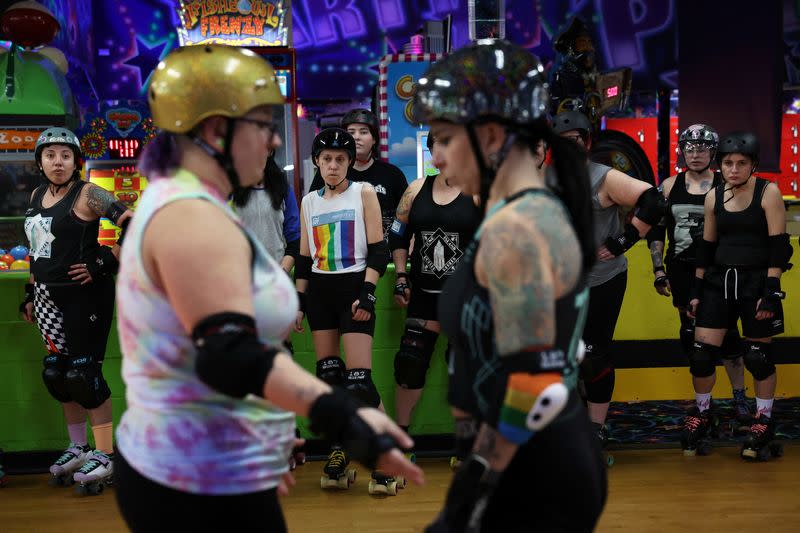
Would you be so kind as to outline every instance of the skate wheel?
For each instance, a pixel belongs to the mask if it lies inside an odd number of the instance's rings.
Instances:
[[[782,457],[784,452],[782,444],[778,443],[771,443],[769,447],[769,450],[772,457],[777,458]]]
[[[294,459],[291,456],[288,462],[290,471],[294,471],[296,468],[296,463]]]
[[[306,457],[305,453],[298,453],[294,455],[294,457],[295,461],[298,466],[304,465],[306,462]]]
[[[396,481],[391,481],[386,484],[387,490],[387,494],[391,496],[396,496],[397,494],[398,485]]]
[[[757,451],[743,446],[741,450],[741,457],[744,459],[752,460],[757,459],[758,456]]]
[[[416,464],[416,462],[417,458],[415,453],[413,452],[409,453],[406,453],[405,455],[408,460],[412,463]]]
[[[370,479],[368,486],[368,492],[371,496],[372,495],[379,493],[377,491],[379,486],[381,486],[377,484],[374,479]]]
[[[351,482],[350,482],[348,477],[346,476],[341,476],[337,481],[337,488],[342,489],[348,489],[349,487]]]
[[[398,489],[404,489],[406,488],[407,480],[402,476],[396,476],[395,479],[397,486]]]
[[[102,483],[92,484],[89,493],[93,495],[98,495],[103,493],[105,485],[101,482]]]
[[[348,479],[349,483],[354,483],[356,479],[357,473],[358,472],[354,469],[347,469],[346,472],[346,478]]]
[[[683,454],[684,456],[693,457],[696,455],[697,451],[696,449],[683,449]]]
[[[326,476],[322,475],[320,479],[320,488],[325,489],[329,488],[329,480]]]
[[[451,456],[450,459],[450,466],[451,470],[456,470],[458,467],[460,463],[459,459],[455,456]]]

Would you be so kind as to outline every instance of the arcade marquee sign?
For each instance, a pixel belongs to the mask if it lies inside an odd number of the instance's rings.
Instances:
[[[282,0],[180,0],[179,13],[183,27],[178,30],[180,46],[208,44],[226,44],[236,46],[286,46],[288,42],[288,33],[285,20],[286,12]]]

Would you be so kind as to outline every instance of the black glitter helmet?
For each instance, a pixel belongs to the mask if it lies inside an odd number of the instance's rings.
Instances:
[[[347,152],[350,159],[350,165],[354,164],[356,156],[356,144],[354,139],[345,129],[335,128],[328,128],[320,132],[315,138],[312,145],[312,158],[315,165],[318,157],[322,151],[326,149],[343,150]]]

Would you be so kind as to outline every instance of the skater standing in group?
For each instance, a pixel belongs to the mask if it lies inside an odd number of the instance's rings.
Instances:
[[[114,275],[118,266],[118,245],[112,249],[98,244],[99,218],[106,217],[118,226],[126,224],[131,212],[108,191],[81,180],[82,153],[79,141],[73,132],[62,127],[46,129],[38,138],[35,148],[35,160],[46,182],[33,191],[24,226],[30,245],[30,283],[26,284],[26,296],[19,308],[24,320],[38,324],[48,354],[44,359],[43,380],[50,395],[61,402],[71,444],[50,468],[55,483],[71,484],[73,479],[92,492],[102,490],[98,484],[113,474],[113,441],[111,392],[101,370],[114,309]],[[87,444],[86,425],[87,414],[91,423],[95,444],[94,451]]]
[[[147,93],[155,126],[162,130],[147,147],[139,165],[151,179],[128,231],[118,283],[119,297],[118,320],[128,407],[117,430],[116,494],[122,516],[133,531],[162,531],[167,516],[187,530],[286,531],[278,498],[292,482],[287,459],[295,440],[295,414],[309,417],[313,431],[345,444],[358,460],[422,482],[422,473],[395,448],[412,446],[411,440],[379,410],[361,407],[347,394],[332,388],[297,365],[282,345],[296,318],[298,301],[292,282],[230,208],[226,200],[233,191],[259,183],[270,151],[280,145],[272,107],[285,104],[271,65],[252,51],[222,44],[176,48],[155,68]]]
[[[588,294],[585,277],[596,258],[587,168],[577,146],[553,134],[546,117],[549,97],[540,61],[525,50],[506,41],[482,40],[458,50],[432,65],[419,81],[414,103],[416,116],[430,124],[432,134],[442,146],[442,173],[452,186],[459,186],[466,195],[478,194],[487,209],[483,222],[454,274],[446,281],[439,303],[439,320],[451,343],[449,403],[474,418],[478,432],[472,452],[456,470],[443,510],[427,530],[432,532],[497,531],[592,531],[606,498],[606,474],[597,440],[577,392],[578,362]],[[551,147],[556,170],[548,182],[540,168],[542,139]]]
[[[591,184],[591,199],[594,216],[594,232],[597,260],[587,277],[590,291],[588,316],[583,337],[586,347],[586,356],[581,366],[581,377],[584,385],[589,414],[601,443],[605,446],[609,437],[605,423],[615,384],[615,372],[611,351],[613,336],[627,285],[627,259],[624,254],[666,214],[666,202],[662,194],[653,186],[609,167],[587,159],[591,148],[593,125],[581,111],[570,110],[557,114],[552,128],[559,135],[575,142],[583,149]],[[633,219],[622,225],[620,208],[635,208]]]
[[[772,410],[777,377],[772,355],[772,337],[784,331],[780,276],[788,268],[792,250],[786,228],[785,208],[780,191],[776,185],[754,175],[759,161],[759,144],[755,135],[748,132],[737,132],[722,138],[715,158],[725,180],[705,197],[703,240],[697,252],[696,275],[689,304],[690,316],[696,319],[695,338],[689,358],[697,405],[686,416],[682,440],[685,449],[695,448],[711,431],[714,423],[711,394],[716,378],[716,367],[725,335],[732,322],[740,318],[745,339],[744,365],[754,378],[756,402],[756,413],[741,453],[745,459],[761,458],[774,438],[774,421]]]
[[[350,181],[347,176],[356,154],[355,139],[341,128],[328,128],[319,133],[312,144],[312,158],[324,181],[325,187],[307,194],[301,202],[301,242],[295,275],[301,304],[295,329],[300,332],[303,315],[307,317],[311,331],[317,360],[316,375],[331,386],[341,386],[365,405],[382,409],[382,402],[372,377],[372,347],[375,324],[375,290],[379,277],[386,271],[388,252],[383,236],[378,199],[372,185]],[[348,468],[350,457],[340,443],[334,441],[321,481],[322,487],[347,487],[355,478],[355,471]],[[374,470],[368,492],[382,491],[392,493],[403,486],[403,479],[396,479]],[[340,356],[340,342],[343,346],[347,364]]]
[[[441,329],[437,314],[438,298],[444,283],[455,270],[481,219],[481,214],[475,199],[462,193],[460,187],[450,185],[441,172],[444,162],[441,156],[442,147],[430,133],[427,138],[428,148],[431,152],[433,165],[440,170],[439,174],[412,181],[401,199],[389,236],[389,245],[391,249],[396,273],[395,300],[397,304],[408,309],[404,332],[394,362],[394,375],[398,386],[396,390],[396,421],[407,433],[411,418],[411,414],[422,393],[431,359]],[[412,236],[414,240],[410,272],[406,271]],[[457,416],[456,425],[463,423]]]

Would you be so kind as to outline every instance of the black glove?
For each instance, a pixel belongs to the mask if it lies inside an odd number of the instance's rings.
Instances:
[[[656,277],[653,283],[656,289],[661,288],[666,288],[668,285],[668,277],[663,272],[663,268],[654,269],[654,275],[658,272],[662,272],[662,274]]]
[[[641,238],[638,230],[631,224],[626,224],[623,233],[606,239],[604,243],[605,247],[615,256],[621,256],[635,244]]]
[[[490,470],[485,460],[473,454],[465,460],[454,475],[446,498],[445,507],[433,523],[425,529],[425,533],[446,533],[479,532],[481,528],[481,521],[491,495],[499,478],[499,473]]]
[[[30,283],[25,283],[25,298],[19,306],[19,310],[20,314],[25,314],[27,304],[34,302],[34,284]]]
[[[312,431],[323,436],[332,442],[341,443],[354,459],[360,462],[370,469],[374,469],[380,455],[394,448],[398,447],[396,442],[389,434],[378,434],[358,415],[357,410],[360,406],[350,394],[338,388],[334,388],[333,392],[324,394],[317,398],[309,410],[310,427]]]
[[[396,286],[395,284],[394,294],[405,298],[405,290],[410,290],[411,288],[408,277],[408,274],[404,272],[400,272],[396,274]]]
[[[359,297],[359,303],[357,307],[358,309],[362,309],[374,315],[376,298],[374,294],[376,287],[377,286],[373,283],[365,281],[362,285]]]
[[[765,311],[775,313],[777,312],[780,306],[780,301],[785,298],[785,292],[781,291],[780,279],[776,277],[767,277],[762,297],[759,305],[756,311]]]
[[[86,267],[93,280],[102,275],[117,275],[119,268],[119,262],[109,247],[101,245],[96,258],[95,261],[91,261],[86,264]]]

